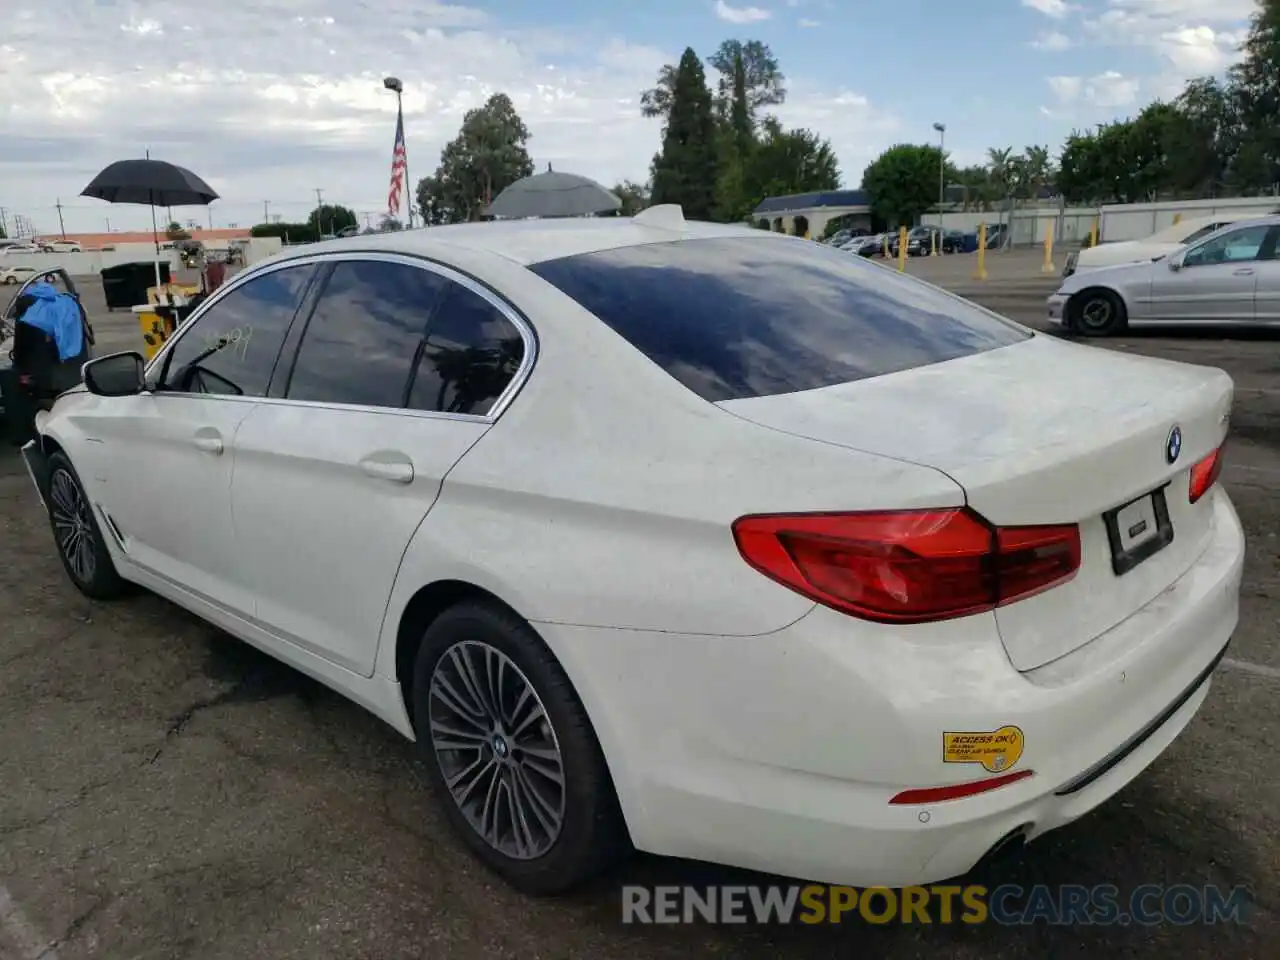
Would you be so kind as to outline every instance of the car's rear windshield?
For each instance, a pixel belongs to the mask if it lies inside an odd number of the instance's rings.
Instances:
[[[589,310],[664,370],[700,396],[712,402],[796,392],[872,377],[975,354],[1024,340],[1032,334],[953,296],[879,265],[817,243],[784,240],[766,235],[642,244],[535,263],[530,269]]]

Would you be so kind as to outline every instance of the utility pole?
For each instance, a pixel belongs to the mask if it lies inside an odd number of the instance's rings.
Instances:
[[[3,235],[7,237],[8,233],[7,222],[7,208],[0,206],[0,235]]]
[[[58,213],[59,222],[60,226],[61,238],[66,241],[66,233],[62,210],[62,205],[59,197],[56,201],[56,206]]]
[[[322,237],[325,233],[321,217],[321,209],[323,205],[322,192],[322,188],[315,188],[315,192],[317,200],[316,217],[316,228]]]
[[[213,228],[214,230],[212,213],[211,207],[207,207],[208,221],[209,228],[212,232]]]
[[[270,223],[269,208],[269,201],[265,200],[263,202],[264,206],[264,210],[263,223]]]

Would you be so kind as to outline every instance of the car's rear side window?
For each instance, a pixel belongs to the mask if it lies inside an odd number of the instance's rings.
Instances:
[[[761,236],[689,240],[631,246],[541,262],[529,269],[575,300],[687,387],[711,402],[795,392],[881,375],[969,355],[1019,342],[1031,334],[955,297],[847,253],[821,245]]]

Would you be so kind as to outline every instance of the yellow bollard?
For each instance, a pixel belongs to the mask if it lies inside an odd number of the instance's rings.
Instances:
[[[899,272],[904,272],[907,255],[907,238],[908,232],[906,226],[900,226],[899,237],[898,268]]]
[[[931,232],[932,250],[931,256],[935,257],[939,256],[938,240],[939,232]]]
[[[1044,242],[1044,257],[1041,272],[1046,275],[1054,273],[1054,268],[1052,258],[1054,225],[1052,221],[1046,224],[1046,232]]]
[[[979,224],[978,238],[977,261],[977,268],[974,274],[974,280],[985,281],[988,277],[985,263],[985,259],[987,242],[986,223]]]
[[[1176,225],[1180,222],[1182,218],[1182,214],[1180,212],[1175,214],[1173,220],[1173,224]]]
[[[1090,248],[1096,247],[1098,240],[1098,221],[1095,217],[1092,222],[1090,234]]]

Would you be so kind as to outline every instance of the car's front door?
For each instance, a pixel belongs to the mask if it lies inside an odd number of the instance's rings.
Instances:
[[[1153,271],[1149,319],[1163,322],[1210,323],[1251,321],[1254,316],[1254,301],[1259,261],[1270,256],[1275,248],[1274,228],[1255,224],[1232,229],[1210,237],[1188,248],[1181,258],[1179,269],[1156,267]]]
[[[83,428],[97,448],[90,458],[91,489],[109,520],[109,535],[116,537],[129,559],[150,573],[238,614],[253,614],[253,593],[236,573],[239,562],[230,497],[237,431],[257,399],[265,395],[285,336],[314,268],[295,265],[263,274],[234,287],[189,322],[147,371],[151,391],[138,396],[114,398],[95,406]]]
[[[319,290],[296,351],[278,398],[258,404],[239,430],[232,502],[241,548],[241,574],[258,595],[257,618],[285,640],[360,675],[371,676],[386,607],[404,551],[438,495],[446,474],[489,427],[501,396],[508,391],[532,341],[518,317],[491,294],[461,276],[411,258],[359,255],[339,258],[318,282]]]

